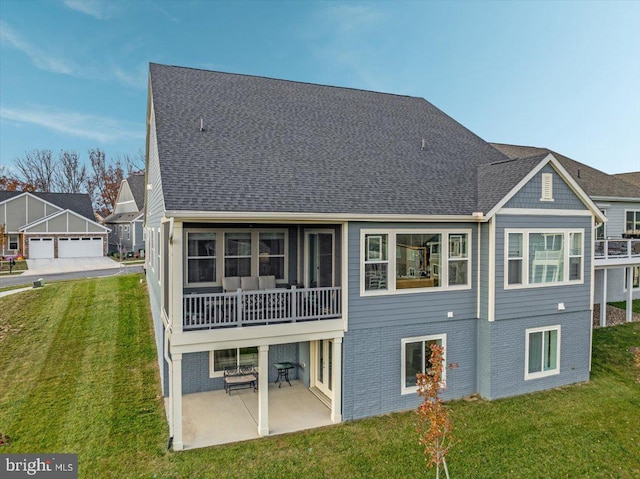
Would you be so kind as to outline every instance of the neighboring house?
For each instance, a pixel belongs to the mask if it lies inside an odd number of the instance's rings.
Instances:
[[[5,238],[3,256],[21,256],[29,259],[48,258],[92,257],[105,256],[107,249],[107,237],[108,229],[95,221],[90,199],[88,194],[25,192],[16,192],[0,191],[0,224],[5,226]]]
[[[123,180],[119,189],[113,214],[104,219],[103,223],[111,229],[109,237],[109,252],[119,252],[123,254],[132,253],[136,256],[144,256],[143,206],[144,202],[144,174],[134,174]]]
[[[194,447],[183,423],[190,394],[223,389],[225,369],[250,363],[258,368],[257,433],[264,436],[281,428],[270,416],[268,383],[278,379],[277,363],[291,362],[290,378],[298,380],[327,405],[331,421],[338,422],[417,407],[416,374],[428,368],[429,344],[445,345],[446,362],[460,365],[447,373],[445,399],[478,394],[487,399],[501,398],[589,380],[593,294],[593,230],[605,217],[553,154],[544,153],[513,161],[422,98],[153,64],[149,80],[145,223],[147,243],[147,275],[164,396],[168,397],[168,415],[174,450]],[[302,414],[298,404],[290,403],[290,415]]]
[[[608,220],[597,227],[595,237],[594,265],[595,269],[595,304],[605,304],[612,301],[624,301],[629,299],[629,292],[634,299],[640,299],[640,173],[632,173],[611,175],[544,148],[491,143],[493,146],[511,158],[539,154],[552,153],[591,198]],[[606,308],[601,308],[601,324],[606,325]],[[627,319],[631,320],[632,308],[629,300],[627,310]]]

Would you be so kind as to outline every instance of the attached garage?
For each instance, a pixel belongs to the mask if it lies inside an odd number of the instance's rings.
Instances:
[[[103,256],[103,237],[60,237],[58,240],[58,258],[95,257]]]
[[[53,238],[47,238],[40,237],[36,238],[29,238],[29,259],[43,259],[54,258],[54,242]]]

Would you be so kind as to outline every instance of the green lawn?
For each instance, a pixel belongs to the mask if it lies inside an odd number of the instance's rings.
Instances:
[[[162,407],[146,290],[139,274],[52,284],[0,300],[0,431],[13,439],[0,453],[35,452],[78,452],[81,478],[217,478],[234,477],[263,478],[389,478],[425,477],[424,463],[414,430],[415,417],[412,412],[387,415],[299,433],[179,453],[165,452],[168,431]],[[640,384],[636,383],[630,347],[640,345],[640,322],[594,331],[594,356],[592,381],[585,384],[498,401],[457,401],[449,404],[456,435],[460,440],[448,458],[452,478],[640,478]],[[426,477],[436,477],[433,469]]]

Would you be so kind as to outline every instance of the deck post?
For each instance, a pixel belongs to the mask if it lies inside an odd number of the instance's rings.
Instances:
[[[600,308],[600,327],[606,327],[607,295],[607,268],[604,268],[603,271],[602,294],[602,298]]]
[[[633,267],[625,268],[627,275],[627,279],[626,310],[626,322],[631,322],[632,320],[633,302],[632,304],[633,298]],[[629,247],[629,252],[631,251]]]
[[[173,447],[174,451],[184,450],[182,431],[182,353],[173,353],[171,362],[172,372],[171,403],[173,406],[171,411],[173,422]]]
[[[238,288],[236,292],[236,318],[238,326],[242,326],[242,319],[243,315],[242,306],[243,301],[242,300],[242,289]]]
[[[169,263],[169,271],[170,285],[169,298],[170,316],[172,323],[172,329],[174,334],[178,334],[183,331],[184,313],[184,300],[183,287],[184,283],[183,274],[183,243],[182,238],[183,232],[182,223],[176,221],[173,226],[173,237],[169,247],[170,254]]]
[[[258,434],[261,436],[269,436],[268,399],[268,382],[269,370],[268,357],[269,345],[259,345],[259,351],[258,364],[259,368],[258,385]]]
[[[342,375],[342,337],[333,338],[332,359],[332,390],[333,394],[331,412],[331,419],[335,424],[342,421],[341,409],[342,407],[341,401],[342,391],[341,393]]]
[[[295,285],[291,287],[291,315],[293,322],[295,322],[297,318],[297,289]]]

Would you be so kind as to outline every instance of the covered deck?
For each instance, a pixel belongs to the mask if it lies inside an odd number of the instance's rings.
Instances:
[[[634,268],[640,266],[640,239],[632,238],[626,238],[612,239],[610,238],[605,240],[596,240],[594,243],[594,266],[595,270],[601,270],[603,275],[601,305],[606,305],[607,303],[607,286],[608,270],[621,268],[625,270],[626,280],[625,284],[626,292],[625,299],[627,304],[626,311],[626,322],[632,322],[632,306],[634,277],[633,272]],[[607,308],[601,306],[600,322],[601,327],[607,326]]]
[[[183,431],[184,449],[191,449],[259,438],[258,429],[259,420],[258,403],[258,394],[251,389],[241,389],[228,394],[224,390],[198,393],[184,395],[182,399],[183,413]],[[330,409],[300,381],[292,379],[291,384],[279,388],[277,384],[270,383],[268,387],[269,403],[269,435],[275,435],[305,430],[333,424]]]

